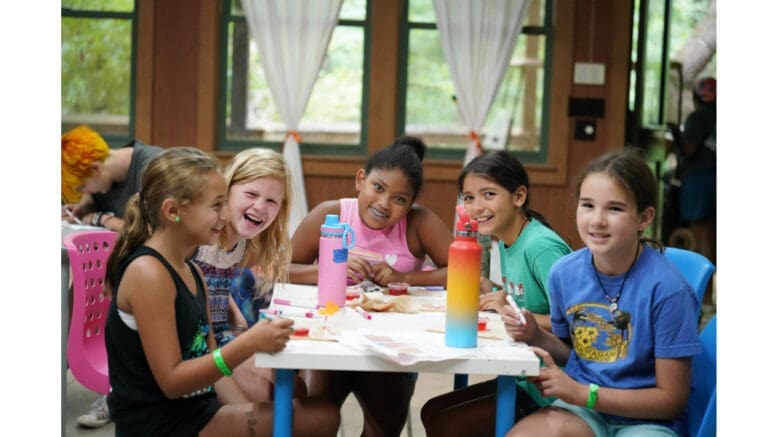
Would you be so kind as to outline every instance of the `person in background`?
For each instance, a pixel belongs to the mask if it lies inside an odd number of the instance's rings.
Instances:
[[[61,138],[61,194],[63,203],[62,218],[70,223],[80,223],[103,227],[115,231],[120,230],[124,222],[125,205],[130,196],[139,191],[142,171],[151,159],[163,150],[159,147],[146,145],[136,140],[121,148],[112,150],[97,132],[83,124],[63,134]],[[77,424],[90,428],[98,428],[110,422],[110,415],[104,395],[100,395],[92,404],[89,412],[78,417]]]
[[[680,181],[679,198],[679,213],[681,222],[688,224],[696,243],[696,250],[716,264],[716,80],[706,76],[695,83],[693,89],[693,99],[695,110],[688,115],[682,129],[676,177]],[[704,304],[712,305],[711,282],[704,298]]]
[[[348,278],[351,283],[359,283],[366,280],[381,285],[395,281],[418,285],[441,285],[446,283],[448,248],[453,239],[452,232],[433,211],[414,202],[421,189],[423,178],[422,160],[427,146],[419,138],[402,136],[369,157],[364,168],[357,170],[355,181],[358,197],[326,201],[316,206],[301,222],[292,239],[292,263],[289,274],[290,280],[297,283],[316,284],[318,272],[317,260],[320,228],[327,214],[338,214],[340,222],[348,223],[355,232],[355,246],[348,251]],[[309,396],[324,396],[340,407],[352,391],[364,411],[364,436],[398,436],[404,424],[417,377],[416,373],[372,372],[308,371],[306,379]],[[437,267],[431,270],[423,270],[427,254]]]
[[[285,349],[292,333],[291,320],[261,321],[221,348],[217,347],[208,315],[208,292],[203,274],[189,257],[199,245],[215,245],[227,220],[227,186],[215,158],[197,149],[182,147],[166,150],[150,162],[144,174],[141,193],[133,195],[127,205],[127,219],[107,264],[107,280],[114,293],[105,326],[111,390],[108,399],[117,435],[189,435],[212,436],[235,435],[270,435],[272,424],[273,406],[271,402],[252,403],[230,376],[234,367],[258,352],[274,353]],[[297,400],[294,405],[293,428],[298,435],[335,435],[339,424],[339,414],[332,404],[322,400]]]
[[[120,230],[124,220],[125,206],[129,197],[140,190],[141,175],[149,161],[164,149],[157,146],[146,145],[136,139],[121,148],[111,149],[98,133],[83,124],[63,134],[61,138],[61,178],[63,208],[62,219],[72,223],[79,221],[84,224],[103,227],[116,231]]]
[[[224,346],[234,338],[230,334],[239,335],[259,320],[259,311],[268,306],[272,295],[272,284],[277,281],[285,282],[291,255],[291,249],[288,228],[292,192],[290,174],[282,155],[270,149],[250,148],[236,154],[224,173],[227,186],[227,208],[230,218],[221,231],[218,244],[199,246],[192,259],[203,271],[209,291],[209,313],[217,346]],[[271,400],[273,376],[271,369],[260,369],[255,367],[253,359],[249,358],[234,369],[233,378],[250,399],[255,402]],[[259,271],[260,285],[254,288],[250,296],[234,295],[233,280],[241,267]],[[304,383],[300,377],[296,387],[304,387]]]
[[[605,435],[675,436],[687,434],[684,416],[690,391],[692,356],[701,352],[697,326],[698,298],[676,267],[661,254],[662,247],[654,248],[641,236],[656,216],[657,187],[652,171],[637,150],[625,149],[605,154],[589,163],[576,182],[577,228],[585,247],[562,258],[552,266],[548,282],[551,295],[551,315],[552,333],[540,328],[531,312],[522,310],[526,323],[522,323],[512,309],[504,307],[502,316],[507,332],[514,340],[527,342],[544,364],[538,376],[530,378],[543,395],[559,398],[551,404],[523,418],[507,434],[511,436]]]
[[[469,217],[478,221],[478,231],[498,238],[503,287],[497,287],[485,278],[481,278],[482,290],[479,310],[492,310],[500,312],[507,303],[506,294],[513,295],[517,302],[523,302],[543,329],[550,330],[550,297],[546,281],[551,267],[558,259],[571,252],[571,248],[550,226],[542,215],[529,207],[530,192],[528,174],[519,160],[507,151],[494,151],[476,158],[466,165],[458,177],[457,186],[461,200]],[[473,385],[432,398],[423,406],[421,416],[428,436],[493,434],[496,415],[496,379]],[[550,403],[553,399],[546,399],[524,378],[517,378],[515,416],[517,420]]]

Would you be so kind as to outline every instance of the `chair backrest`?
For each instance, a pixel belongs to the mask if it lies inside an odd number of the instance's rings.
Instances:
[[[699,303],[701,304],[709,281],[716,268],[709,259],[696,252],[684,249],[669,247],[665,248],[665,255],[680,271],[695,291],[699,299]]]
[[[716,429],[716,315],[713,315],[704,328],[699,336],[702,346],[702,353],[692,358],[692,388],[688,405],[688,428],[691,436],[714,436]]]
[[[106,230],[74,232],[63,237],[63,244],[67,250],[72,274],[73,296],[73,310],[70,325],[67,348],[67,360],[74,378],[85,387],[98,393],[107,394],[110,388],[104,330],[111,299],[104,294],[107,260],[114,248],[118,233]]]

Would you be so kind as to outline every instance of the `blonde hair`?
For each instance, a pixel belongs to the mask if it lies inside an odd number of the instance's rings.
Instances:
[[[267,229],[249,241],[246,259],[255,260],[261,269],[265,280],[272,282],[286,282],[288,267],[291,260],[291,246],[288,227],[288,222],[291,209],[291,198],[292,194],[291,175],[281,154],[270,149],[260,148],[251,148],[242,151],[235,155],[224,174],[228,190],[235,185],[252,181],[258,178],[271,177],[283,182],[285,190],[285,195],[281,201],[278,214],[274,220]]]
[[[173,198],[183,205],[193,201],[205,190],[207,181],[205,177],[210,171],[220,171],[219,161],[214,157],[198,149],[190,147],[177,147],[165,150],[150,161],[143,174],[141,184],[141,191],[131,196],[126,206],[125,224],[122,228],[114,249],[108,261],[107,268],[111,285],[115,287],[119,266],[122,261],[149,238],[153,232],[163,226],[161,207],[165,199]]]
[[[78,202],[83,194],[76,189],[83,184],[84,180],[90,177],[93,171],[91,167],[95,162],[104,162],[110,150],[107,144],[99,134],[85,125],[81,125],[63,134],[61,138],[61,195],[63,203],[71,203]]]

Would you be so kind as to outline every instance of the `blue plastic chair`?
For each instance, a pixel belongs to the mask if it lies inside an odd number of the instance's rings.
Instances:
[[[714,264],[704,256],[696,252],[679,248],[667,247],[664,254],[680,271],[691,286],[695,291],[701,305],[709,280],[716,269]]]
[[[699,336],[702,346],[702,353],[692,358],[692,387],[688,404],[688,429],[691,436],[710,437],[714,436],[716,432],[716,315],[713,315]]]

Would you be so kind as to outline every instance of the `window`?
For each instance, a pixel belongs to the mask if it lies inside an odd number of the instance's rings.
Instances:
[[[663,133],[664,125],[669,122],[680,124],[689,111],[692,104],[687,97],[684,102],[682,96],[684,86],[682,77],[688,76],[680,60],[673,59],[698,29],[695,27],[707,16],[710,0],[636,0],[634,8],[634,27],[632,32],[631,69],[629,96],[629,110],[632,114],[630,141],[632,145],[646,146],[654,137],[648,134],[657,130]],[[714,71],[715,65],[714,56],[705,69]]]
[[[61,89],[62,133],[80,124],[86,124],[98,131],[111,146],[126,144],[134,135],[134,77],[136,5],[134,0],[63,0],[61,11],[62,16],[61,25]]]
[[[297,130],[302,138],[301,151],[308,154],[357,154],[366,150],[366,105],[365,92],[367,88],[366,65],[367,25],[369,0],[344,0],[337,25],[334,30],[323,65],[312,91],[307,107]],[[224,0],[222,49],[223,63],[219,132],[219,150],[235,151],[259,144],[279,148],[285,137],[286,129],[274,102],[262,68],[259,53],[251,37],[240,0]]]
[[[400,92],[399,119],[406,133],[423,137],[429,146],[429,157],[462,159],[468,142],[467,129],[458,119],[455,106],[454,87],[442,50],[432,0],[408,0],[407,32],[403,42],[406,60],[402,70],[404,90]],[[507,149],[516,153],[523,162],[539,163],[547,161],[547,130],[549,110],[550,62],[552,1],[531,0],[509,65],[486,120],[483,132],[493,132],[511,120]]]

